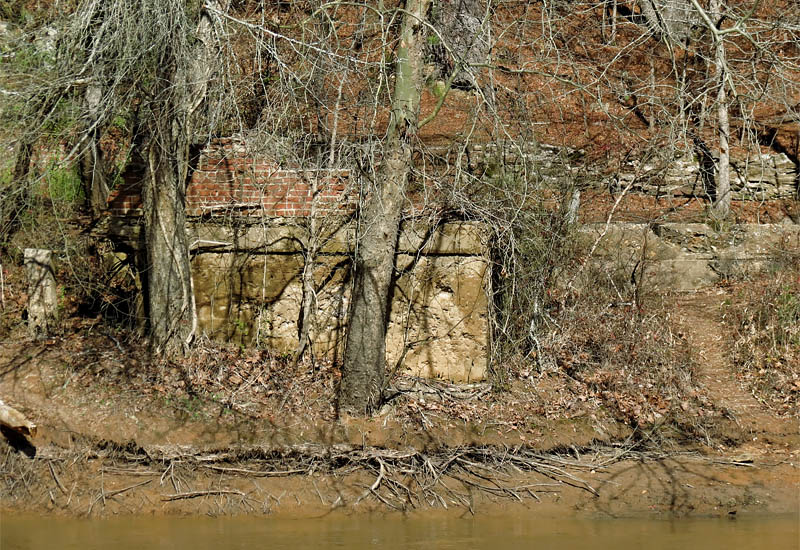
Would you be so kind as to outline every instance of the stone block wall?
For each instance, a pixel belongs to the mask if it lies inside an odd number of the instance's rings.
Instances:
[[[193,256],[193,275],[200,330],[212,338],[268,347],[278,352],[293,353],[297,348],[301,323],[309,323],[312,349],[317,356],[339,358],[342,354],[350,295],[352,255],[356,241],[353,215],[358,195],[347,170],[302,170],[283,167],[271,160],[251,155],[235,140],[222,139],[204,149],[192,169],[186,195],[187,228]],[[476,381],[486,377],[488,354],[488,302],[486,292],[488,269],[481,229],[473,223],[457,223],[438,226],[405,224],[399,240],[396,262],[398,277],[394,284],[387,340],[387,364],[417,375],[459,381]],[[113,193],[108,203],[112,216],[111,232],[134,248],[139,246],[137,219],[141,214],[141,199],[136,172],[131,173],[125,185]],[[318,253],[313,263],[315,306],[310,320],[302,319],[303,289],[302,278],[309,247],[311,210],[316,214]]]
[[[387,341],[387,364],[418,376],[443,378],[454,381],[476,381],[486,377],[488,350],[488,305],[485,287],[488,273],[480,227],[470,223],[454,223],[432,228],[422,225],[405,225],[401,235],[396,263],[399,276],[394,285]],[[193,276],[201,331],[216,339],[240,342],[245,345],[262,345],[279,352],[293,353],[297,347],[303,299],[304,244],[308,237],[307,229],[301,225],[282,222],[237,228],[220,224],[196,222],[189,227],[195,242],[202,243],[193,258]],[[315,300],[312,317],[308,320],[313,352],[318,356],[339,359],[343,350],[345,326],[350,299],[352,239],[354,229],[347,222],[329,233],[314,264]]]
[[[318,356],[340,359],[343,348],[351,284],[351,260],[356,240],[353,218],[358,192],[347,170],[297,170],[247,153],[236,141],[220,140],[203,150],[192,170],[187,190],[187,225],[193,256],[193,274],[201,331],[214,338],[291,353],[297,348],[301,322],[309,326],[313,352]],[[487,373],[489,329],[487,288],[490,270],[480,225],[472,223],[454,223],[433,227],[423,224],[406,224],[400,237],[396,265],[398,274],[393,293],[387,341],[388,364],[417,375],[460,381],[481,380]],[[781,253],[800,254],[799,226],[734,226],[721,231],[702,224],[617,224],[581,227],[579,236],[589,247],[599,239],[593,263],[624,285],[636,277],[654,290],[694,290],[715,284],[720,278],[765,268]],[[110,198],[111,232],[134,248],[139,246],[137,218],[142,212],[135,175]],[[635,176],[640,192],[696,193],[689,177],[699,178],[699,165],[688,159],[666,169],[653,166],[651,177]],[[767,191],[775,196],[790,192],[794,166],[787,158],[771,157],[747,166],[739,195],[771,178]],[[302,319],[303,289],[302,278],[310,245],[310,214],[316,213],[318,253],[314,261],[315,305],[311,319]],[[551,171],[554,184],[577,153],[544,147],[536,151],[536,163]],[[478,149],[470,162],[497,158],[497,150]]]
[[[589,249],[598,244],[591,262],[596,268],[601,269],[618,285],[628,285],[635,281],[648,291],[693,291],[710,287],[726,278],[747,276],[800,259],[800,225],[790,224],[757,225],[745,224],[716,228],[706,224],[691,223],[638,224],[634,223],[587,224],[579,229],[579,238],[585,248]]]
[[[798,191],[798,167],[784,153],[755,155],[747,158],[732,158],[731,163],[731,199],[736,200],[766,200],[794,197]],[[641,163],[632,163],[620,169],[615,187],[618,191],[630,185],[632,191],[654,195],[683,197],[704,196],[709,192],[703,180],[703,170],[697,158],[693,156],[681,156],[669,162],[658,161]]]

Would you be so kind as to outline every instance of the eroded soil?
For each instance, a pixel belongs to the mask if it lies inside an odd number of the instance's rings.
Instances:
[[[680,297],[670,315],[672,330],[682,333],[691,346],[704,399],[713,401],[718,416],[691,420],[699,428],[694,434],[661,434],[656,426],[635,428],[596,408],[551,407],[565,394],[552,378],[527,376],[499,395],[480,385],[463,388],[399,379],[396,385],[409,391],[369,420],[338,417],[332,402],[336,372],[329,371],[329,382],[313,385],[331,366],[299,366],[300,371],[284,378],[265,376],[282,365],[245,356],[210,381],[163,366],[159,377],[144,368],[135,348],[125,348],[111,335],[92,328],[38,343],[20,338],[0,344],[0,397],[35,421],[39,433],[28,441],[8,434],[0,443],[2,509],[7,510],[97,516],[122,513],[195,514],[267,513],[312,517],[339,509],[349,512],[437,508],[495,514],[513,506],[548,512],[626,516],[643,514],[708,515],[800,512],[800,440],[796,415],[778,417],[752,396],[737,379],[726,352],[727,342],[719,311],[725,291],[716,290]],[[202,394],[195,391],[201,382],[214,387]]]

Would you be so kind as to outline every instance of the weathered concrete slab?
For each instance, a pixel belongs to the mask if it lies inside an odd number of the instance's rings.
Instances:
[[[49,336],[58,326],[58,295],[53,266],[53,251],[45,249],[24,248],[24,267],[28,285],[28,300],[27,304],[28,322],[28,330],[31,337],[36,338]]]
[[[488,352],[488,302],[486,292],[488,270],[478,224],[444,224],[431,230],[421,224],[404,228],[396,262],[400,276],[395,284],[387,338],[387,364],[412,374],[458,381],[482,380],[486,375]],[[212,338],[239,342],[245,345],[262,345],[279,352],[293,353],[297,346],[303,298],[302,279],[304,260],[302,252],[307,233],[301,226],[248,227],[236,234],[236,228],[198,224],[193,228],[195,240],[202,241],[193,260],[193,274],[200,328]],[[324,245],[315,266],[316,304],[310,326],[312,349],[316,355],[336,359],[342,355],[350,295],[350,244],[346,239],[348,228],[339,228]]]
[[[300,253],[306,249],[309,231],[306,218],[271,221],[259,224],[233,224],[221,222],[193,222],[187,225],[192,249],[200,249],[208,251],[250,251],[269,254]],[[481,255],[485,249],[484,236],[479,224],[467,222],[442,224],[433,227],[426,223],[404,223],[398,242],[398,254]],[[355,243],[355,227],[350,218],[327,216],[321,221],[318,231],[319,251],[325,254],[351,254]]]

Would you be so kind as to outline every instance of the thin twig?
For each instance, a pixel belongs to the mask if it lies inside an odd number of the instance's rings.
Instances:
[[[139,487],[150,483],[153,480],[146,480],[139,483],[117,490],[112,491],[107,493],[105,493],[105,497],[110,498]]]
[[[54,469],[51,461],[48,461],[48,465],[52,476],[57,486],[62,493],[62,494],[66,495],[67,493],[56,473]]]
[[[105,505],[106,498],[113,498],[113,497],[144,485],[148,484],[153,480],[145,480],[145,481],[120,489],[116,490],[106,493],[101,486],[101,494],[93,500],[87,512],[87,516],[91,515],[94,505],[102,499],[104,507]]]

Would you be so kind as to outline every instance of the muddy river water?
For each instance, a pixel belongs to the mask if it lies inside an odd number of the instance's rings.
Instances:
[[[600,519],[546,518],[517,513],[507,516],[489,517],[418,516],[409,518],[349,516],[338,514],[316,519],[248,518],[193,518],[145,517],[96,520],[7,516],[0,518],[0,549],[8,550],[49,549],[112,550],[171,549],[209,550],[248,549],[311,549],[345,548],[352,550],[375,548],[386,550],[400,549],[519,550],[530,548],[539,550],[604,549],[622,550],[643,549],[797,550],[800,546],[800,520],[797,516],[690,519]]]

